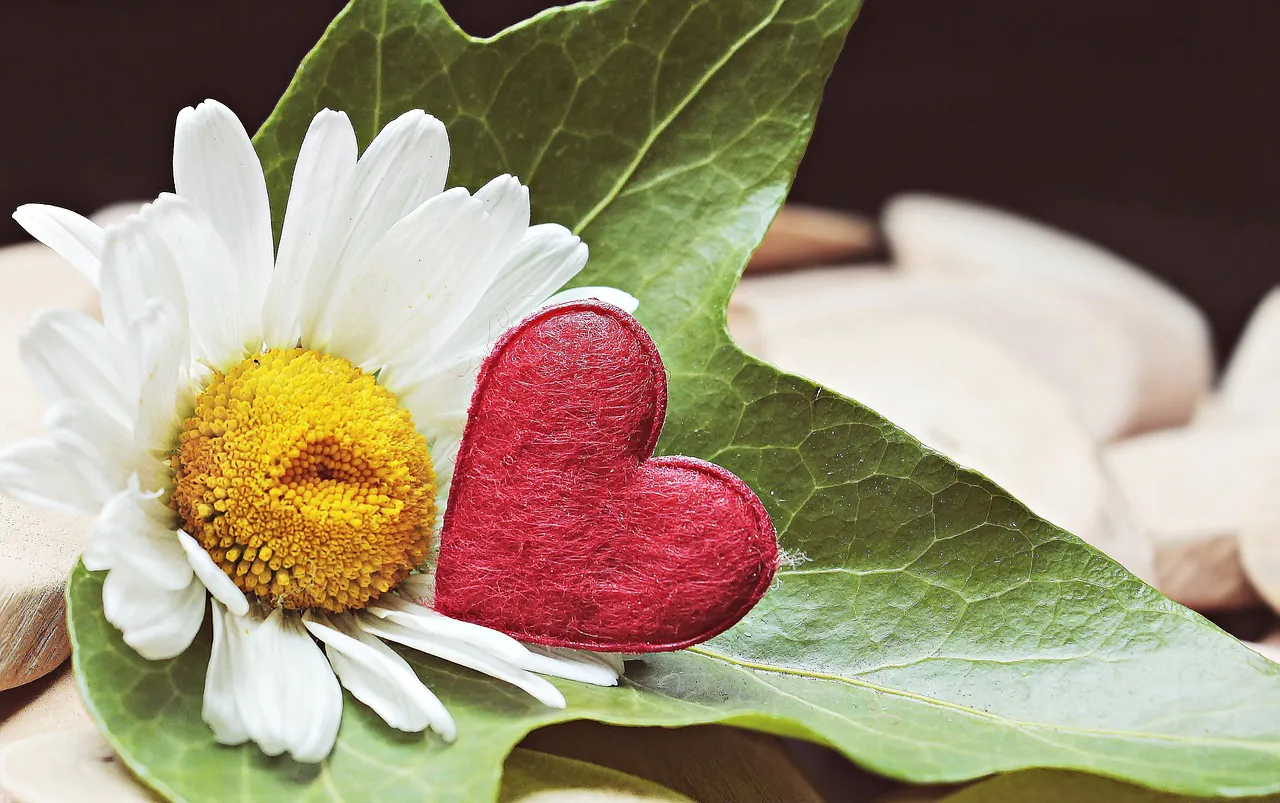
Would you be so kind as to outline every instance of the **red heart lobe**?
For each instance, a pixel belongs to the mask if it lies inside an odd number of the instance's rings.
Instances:
[[[666,411],[666,375],[656,348],[637,321],[617,308],[595,302],[575,302],[539,311],[506,333],[482,365],[454,473],[437,564],[435,606],[444,614],[497,629],[527,642],[614,652],[647,652],[679,649],[711,638],[739,621],[767,590],[779,562],[775,531],[759,499],[738,477],[716,465],[688,457],[652,457]]]

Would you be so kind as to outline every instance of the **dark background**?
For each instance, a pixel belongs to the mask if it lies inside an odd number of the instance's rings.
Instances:
[[[1220,351],[1234,340],[1250,309],[1280,274],[1280,119],[1278,115],[1280,3],[1261,0],[1080,0],[1041,3],[1024,0],[868,0],[827,90],[815,137],[796,182],[793,199],[873,213],[895,192],[922,189],[966,196],[1007,207],[1081,233],[1138,262],[1186,292],[1210,314]],[[265,118],[299,61],[343,4],[340,0],[223,0],[201,3],[143,0],[22,3],[0,0],[0,209],[38,200],[88,212],[113,200],[148,197],[170,187],[171,130],[176,110],[211,95],[231,105],[252,130]],[[490,34],[552,3],[535,0],[444,0],[460,24],[472,34]],[[21,240],[21,230],[7,218],[0,225],[0,243]]]

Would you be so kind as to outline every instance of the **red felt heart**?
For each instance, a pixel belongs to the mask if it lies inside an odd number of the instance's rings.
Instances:
[[[637,321],[618,308],[595,302],[574,302],[540,311],[508,331],[483,364],[458,457],[441,539],[436,576],[435,607],[447,615],[500,630],[528,642],[601,651],[644,652],[679,649],[713,637],[741,619],[767,590],[779,562],[775,531],[759,499],[739,478],[721,467],[689,457],[651,457],[665,416],[667,379],[655,345]]]

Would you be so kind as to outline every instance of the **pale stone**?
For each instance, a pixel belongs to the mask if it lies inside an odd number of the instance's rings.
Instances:
[[[103,738],[94,730],[49,733],[31,737],[0,747],[0,788],[16,803],[66,803],[70,801],[92,801],[96,803],[155,803],[158,799],[133,777]]]
[[[726,321],[728,329],[737,345],[748,353],[759,355],[765,354],[765,346],[758,319],[755,310],[735,297],[729,301],[726,311]]]
[[[65,605],[63,596],[66,579],[80,552],[88,523],[82,519],[35,510],[0,495],[0,550],[4,557],[0,562],[0,632],[5,636],[0,642],[0,691],[34,680],[55,668],[69,655],[70,647],[65,625]]]
[[[1243,641],[1242,643],[1260,654],[1274,662],[1280,663],[1280,646],[1274,643],[1262,642],[1255,642]]]
[[[747,270],[764,271],[834,261],[847,261],[873,252],[878,246],[879,240],[875,225],[864,217],[839,211],[793,204],[788,204],[782,208],[772,223],[759,247],[751,257]]]
[[[1270,482],[1280,462],[1280,430],[1211,430],[1188,428],[1150,433],[1108,445],[1103,451],[1104,461],[1132,509],[1139,525],[1165,540],[1192,539],[1235,534],[1254,517],[1257,506],[1276,489]]]
[[[1245,573],[1258,593],[1274,611],[1280,611],[1280,494],[1274,490],[1280,487],[1280,463],[1272,466],[1268,475],[1262,481],[1273,491],[1257,501],[1250,512],[1249,520],[1239,535],[1240,558]],[[1263,641],[1280,647],[1280,629]]]
[[[1252,585],[1273,610],[1280,611],[1280,524],[1273,522],[1262,522],[1245,527],[1239,535],[1239,555],[1243,571]]]
[[[904,275],[892,270],[852,267],[797,272],[743,279],[733,299],[752,308],[766,356],[776,332],[786,332],[817,318],[857,317],[869,314],[911,315],[959,323],[992,339],[1060,392],[1093,440],[1107,441],[1129,424],[1137,404],[1138,356],[1130,336],[1121,328],[1073,295],[1062,293],[1013,277],[991,279]]]
[[[1048,294],[1071,293],[1127,331],[1139,355],[1138,403],[1124,431],[1135,432],[1186,423],[1209,388],[1213,373],[1210,337],[1205,316],[1179,293],[1136,266],[1083,239],[1015,215],[966,201],[925,195],[904,195],[894,199],[886,209],[881,224],[896,262],[904,271],[923,274],[963,276],[1014,276],[1042,283]]]
[[[92,728],[93,724],[80,698],[70,661],[37,681],[0,693],[0,746],[32,736],[44,733]]]
[[[1225,427],[1235,426],[1232,416],[1223,404],[1218,393],[1203,398],[1197,405],[1195,412],[1189,426],[1198,428]]]
[[[1280,426],[1280,288],[1271,291],[1255,310],[1224,371],[1212,413],[1196,417],[1198,425],[1259,426]]]
[[[1258,603],[1259,594],[1248,578],[1238,538],[1233,534],[1190,539],[1161,539],[1157,534],[1150,536],[1155,550],[1155,577],[1152,584],[1173,600],[1198,611],[1220,611],[1246,608]]]
[[[1149,554],[1142,542],[1133,542],[1131,530],[1114,526],[1110,501],[1111,492],[1099,462],[1092,437],[1075,418],[1060,393],[994,341],[965,326],[904,308],[885,310],[870,308],[853,313],[822,310],[764,330],[768,358],[777,366],[808,377],[870,407],[942,453],[989,476],[1036,513],[1097,546],[1141,575],[1149,572]]]
[[[1156,552],[1156,586],[1169,597],[1199,610],[1222,610],[1244,607],[1256,603],[1261,586],[1246,574],[1251,551],[1260,573],[1265,573],[1261,531],[1280,534],[1280,529],[1266,529],[1269,518],[1261,512],[1274,495],[1280,473],[1280,430],[1246,430],[1189,428],[1151,433],[1108,446],[1103,460],[1133,512],[1135,520],[1152,541]]]
[[[1098,548],[1148,584],[1154,585],[1158,576],[1156,547],[1147,533],[1136,523],[1132,512],[1120,491],[1110,477],[1105,476],[1106,491],[1103,510],[1091,537],[1083,536],[1094,546]]]

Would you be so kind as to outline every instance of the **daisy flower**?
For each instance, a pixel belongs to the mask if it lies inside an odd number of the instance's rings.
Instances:
[[[552,295],[586,265],[587,247],[561,225],[530,225],[529,191],[510,175],[500,176],[475,192],[444,188],[450,148],[443,124],[419,110],[388,123],[361,155],[347,115],[325,109],[313,119],[300,149],[277,251],[263,171],[245,129],[229,108],[210,100],[178,115],[174,151],[174,189],[106,231],[67,210],[30,204],[16,210],[16,221],[98,283],[102,321],[64,309],[40,313],[20,342],[24,365],[48,400],[45,436],[13,445],[0,454],[0,490],[27,503],[94,517],[82,558],[87,569],[105,572],[103,612],[131,648],[148,660],[170,659],[188,649],[210,610],[214,636],[203,696],[203,718],[223,745],[253,741],[266,753],[317,763],[331,751],[339,727],[344,687],[394,728],[455,738],[456,724],[389,641],[514,684],[546,705],[564,707],[564,696],[542,674],[602,685],[615,685],[623,667],[616,657],[526,646],[499,632],[446,617],[432,609],[431,559],[478,368],[488,349],[508,326],[544,304],[590,296],[633,310],[636,300],[613,288],[587,288]]]

